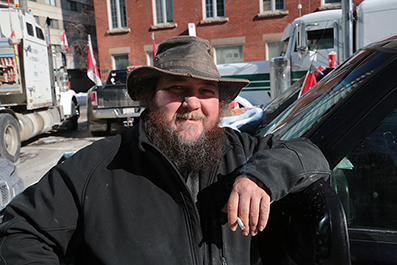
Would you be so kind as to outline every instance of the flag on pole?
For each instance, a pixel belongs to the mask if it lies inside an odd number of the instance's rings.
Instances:
[[[62,35],[60,40],[62,49],[66,52],[68,51],[69,47],[65,31],[63,31]]]
[[[102,81],[101,81],[95,58],[94,58],[90,35],[88,35],[88,51],[87,70],[87,75],[95,84],[99,86],[102,85]]]
[[[154,61],[156,53],[156,48],[154,36],[154,33],[152,33],[152,37],[153,51],[153,64],[154,66]]]
[[[313,64],[309,69],[307,73],[300,92],[298,98],[299,98],[302,96],[314,86],[317,84],[317,83],[314,71],[315,71]]]
[[[8,39],[9,44],[12,45],[19,43],[19,42],[16,38],[15,31],[13,29],[12,25],[11,12],[10,1],[8,0],[9,16],[10,24],[11,34],[9,38]]]

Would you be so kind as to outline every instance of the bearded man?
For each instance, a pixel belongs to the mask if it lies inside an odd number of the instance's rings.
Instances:
[[[0,230],[1,242],[0,249],[2,260],[7,264],[23,264],[27,263],[56,264],[73,256],[73,264],[261,264],[261,259],[251,239],[264,229],[268,220],[270,203],[284,197],[289,193],[303,189],[315,181],[329,176],[328,164],[317,147],[305,139],[297,139],[287,142],[274,141],[273,136],[256,137],[218,126],[223,109],[248,84],[247,80],[221,78],[212,58],[212,48],[208,41],[196,37],[180,36],[165,41],[159,46],[154,65],[141,67],[131,72],[127,80],[128,91],[132,99],[140,101],[146,108],[138,125],[115,136],[98,141],[78,152],[63,163],[54,167],[35,185],[27,189],[6,207]],[[241,233],[237,231],[239,221]]]

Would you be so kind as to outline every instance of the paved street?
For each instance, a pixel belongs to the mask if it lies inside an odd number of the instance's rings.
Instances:
[[[14,163],[16,164],[19,176],[23,179],[26,187],[37,181],[53,166],[54,166],[65,152],[74,152],[84,147],[101,138],[102,137],[92,137],[87,127],[86,114],[85,106],[82,106],[78,129],[77,131],[69,131],[65,129],[61,129],[56,132],[48,133],[41,135],[23,143],[19,159]]]

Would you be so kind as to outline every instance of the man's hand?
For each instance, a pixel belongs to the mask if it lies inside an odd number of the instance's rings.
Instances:
[[[249,233],[253,236],[264,229],[268,221],[270,206],[270,197],[264,189],[264,184],[256,178],[246,175],[241,175],[236,178],[227,204],[223,209],[223,211],[228,213],[228,222],[232,231],[236,230],[238,225],[237,221],[237,217],[239,217],[246,227],[242,231],[243,235],[247,236]]]

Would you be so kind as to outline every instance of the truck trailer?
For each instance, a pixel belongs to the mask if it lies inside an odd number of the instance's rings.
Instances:
[[[49,43],[49,30],[47,24],[44,29],[37,23],[33,15],[18,8],[0,8],[0,156],[14,162],[19,158],[21,142],[43,133],[53,130],[65,125],[72,129],[77,129],[77,120],[79,116],[79,107],[76,94],[70,87],[68,80],[68,74],[65,68],[53,69],[53,52]]]

